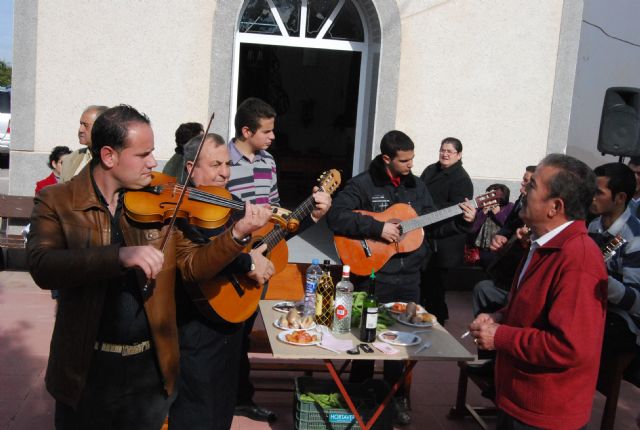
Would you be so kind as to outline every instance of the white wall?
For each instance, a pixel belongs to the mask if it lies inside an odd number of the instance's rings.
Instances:
[[[17,115],[12,124],[12,148],[24,151],[12,153],[10,193],[15,194],[33,194],[33,180],[48,176],[48,171],[41,161],[55,145],[66,145],[74,149],[79,147],[77,140],[78,121],[84,107],[92,104],[115,105],[121,103],[131,104],[149,116],[154,127],[157,158],[169,158],[173,153],[175,128],[181,123],[189,121],[208,122],[208,110],[213,12],[217,3],[209,0],[192,0],[185,4],[164,0],[137,0],[89,1],[58,0],[37,2],[36,18],[24,23],[34,27],[27,30],[16,26],[16,50],[13,63],[18,71],[30,68],[29,73],[15,73],[13,109],[30,111],[29,115]],[[31,32],[36,38],[31,58],[25,58],[18,49],[24,36],[23,32]],[[16,21],[34,14],[35,2],[17,2],[15,6]]]
[[[526,165],[535,164],[545,155],[554,87],[562,8],[564,4],[555,0],[528,2],[505,0],[488,2],[450,1],[403,1],[400,6],[402,18],[402,54],[397,125],[414,139],[417,145],[415,171],[420,172],[429,164],[436,161],[440,141],[448,135],[462,139],[464,147],[463,161],[469,174],[476,179],[519,180]]]
[[[13,145],[10,193],[31,195],[34,181],[48,173],[42,161],[52,146],[64,144],[77,148],[76,133],[79,115],[86,105],[128,103],[150,115],[156,135],[156,157],[167,158],[173,153],[173,133],[178,124],[187,121],[207,121],[209,106],[229,106],[229,100],[221,100],[211,93],[212,82],[231,82],[231,70],[218,70],[212,52],[220,52],[219,46],[230,46],[237,16],[214,22],[217,10],[229,7],[210,0],[192,0],[185,5],[165,0],[110,0],[16,2],[14,110],[18,111],[12,124]],[[581,1],[542,0],[537,2],[502,0],[487,2],[456,0],[396,0],[401,21],[382,21],[382,35],[400,31],[400,62],[382,66],[398,68],[398,92],[386,91],[384,80],[378,83],[377,112],[392,111],[396,120],[380,116],[378,123],[389,123],[409,134],[417,144],[416,174],[436,159],[440,139],[450,135],[461,138],[465,146],[464,163],[476,183],[503,182],[517,184],[525,165],[534,164],[547,153],[552,109],[563,89],[571,96],[574,79],[558,82],[559,52],[563,39],[565,12],[568,7],[581,11]],[[388,94],[393,94],[394,109],[388,109]]]
[[[586,0],[585,4],[577,69],[567,153],[584,161],[592,167],[611,161],[617,161],[618,157],[604,156],[597,152],[597,143],[604,96],[607,88],[620,86],[640,88],[640,45],[640,31],[638,31],[640,20],[640,2],[633,0]],[[635,46],[613,38],[619,38],[635,44]],[[601,27],[609,36],[591,24]]]

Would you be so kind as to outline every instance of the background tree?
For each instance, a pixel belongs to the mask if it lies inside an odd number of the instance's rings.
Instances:
[[[5,61],[0,60],[0,86],[7,87],[11,86],[11,78],[12,70],[11,66],[4,62]]]

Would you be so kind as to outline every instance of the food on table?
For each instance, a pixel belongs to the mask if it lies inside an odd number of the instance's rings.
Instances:
[[[297,310],[293,309],[291,309],[286,315],[286,319],[288,324],[287,327],[289,328],[296,329],[300,329],[301,327],[301,319],[300,315]]]
[[[318,341],[318,336],[312,334],[305,330],[296,330],[286,334],[285,338],[288,342],[302,344],[306,344]]]
[[[418,308],[415,302],[410,302],[406,305],[405,314],[408,319],[416,315]]]
[[[274,310],[285,313],[292,309],[294,309],[296,306],[294,302],[286,301],[285,302],[281,302],[274,305]]]
[[[382,336],[385,340],[393,340],[397,339],[398,335],[392,332],[385,332],[387,333],[383,333]]]
[[[277,325],[282,328],[289,328],[289,324],[286,315],[282,315],[277,321]]]
[[[419,313],[409,318],[409,321],[414,324],[430,323],[433,324],[437,321],[437,318],[432,314],[428,313],[424,312],[426,313]]]
[[[300,323],[300,328],[308,328],[314,325],[314,320],[312,316],[308,315],[304,317],[303,317]]]
[[[394,312],[400,313],[404,313],[406,311],[407,305],[408,304],[404,303],[397,302],[392,304],[391,309]]]

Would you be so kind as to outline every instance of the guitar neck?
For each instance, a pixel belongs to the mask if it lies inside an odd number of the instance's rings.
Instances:
[[[312,195],[304,201],[294,210],[290,213],[292,218],[301,222],[313,211],[315,202]],[[286,235],[286,231],[281,228],[278,224],[268,234],[263,237],[262,242],[267,244],[267,247],[270,252],[280,241],[284,239]]]
[[[446,208],[404,221],[400,223],[403,232],[407,232],[430,225],[455,216],[464,212],[458,205],[457,205]],[[476,201],[471,199],[470,203],[477,207]]]

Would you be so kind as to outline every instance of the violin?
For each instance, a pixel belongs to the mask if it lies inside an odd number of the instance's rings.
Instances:
[[[124,200],[125,214],[134,221],[142,223],[164,223],[173,216],[181,193],[185,186],[176,183],[176,178],[159,172],[152,172],[152,180],[150,185],[140,190],[125,193]],[[204,228],[215,228],[225,225],[231,214],[231,210],[241,211],[245,209],[245,203],[233,200],[231,193],[226,188],[210,186],[186,187],[184,199],[175,217],[185,218],[191,224]],[[271,220],[288,230],[294,232],[297,228],[297,224],[291,222],[291,211],[278,207],[273,207]]]

